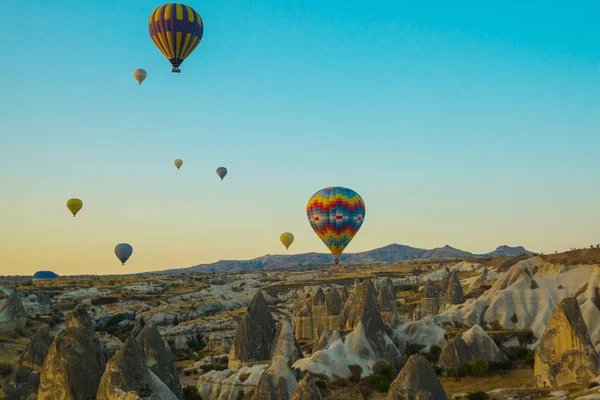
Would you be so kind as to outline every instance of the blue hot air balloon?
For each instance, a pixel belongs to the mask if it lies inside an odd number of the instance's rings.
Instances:
[[[130,257],[132,255],[133,249],[131,245],[127,243],[120,243],[115,246],[114,252],[117,257],[117,258],[121,261],[124,266],[126,264],[125,263]]]

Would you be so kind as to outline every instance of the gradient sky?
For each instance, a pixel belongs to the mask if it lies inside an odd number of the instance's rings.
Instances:
[[[212,0],[187,2],[202,15],[206,29],[201,43],[176,74],[148,36],[148,15],[162,2],[151,0],[28,0],[4,0],[2,7],[0,76],[0,274],[28,274],[48,268],[62,275],[124,273],[183,267],[225,259],[242,259],[285,252],[278,234],[291,230],[297,239],[288,252],[327,251],[306,220],[305,203],[315,191],[331,185],[348,186],[363,196],[367,210],[365,223],[346,251],[363,251],[395,242],[429,249],[447,244],[473,252],[487,252],[502,244],[521,245],[533,251],[549,252],[600,243],[600,3],[596,1],[428,1],[246,1]],[[124,268],[113,255],[114,245],[123,241],[131,243],[135,252]],[[72,219],[64,203],[71,197],[82,198],[85,208]],[[148,70],[148,77],[140,88],[131,74],[136,67]],[[214,171],[221,164],[230,170],[222,183]],[[172,163],[176,157],[185,160],[179,172]]]

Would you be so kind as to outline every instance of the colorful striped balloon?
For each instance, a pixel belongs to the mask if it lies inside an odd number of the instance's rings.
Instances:
[[[183,62],[194,50],[198,45],[202,39],[204,26],[200,15],[190,7],[182,4],[174,3],[169,3],[156,8],[152,13],[149,20],[149,29],[150,35],[154,43],[163,54],[171,63],[173,67],[172,72],[181,72],[179,67]]]
[[[330,187],[321,190],[314,194],[307,203],[307,217],[314,231],[336,257],[336,264],[344,250],[359,230],[364,220],[366,211],[364,202],[360,195],[350,189],[341,187]]]

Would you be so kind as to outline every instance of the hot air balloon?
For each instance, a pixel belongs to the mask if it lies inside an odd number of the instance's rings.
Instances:
[[[222,181],[224,178],[227,174],[228,173],[227,168],[223,167],[218,167],[220,168],[217,168],[216,172],[221,179]]]
[[[173,66],[172,72],[181,72],[179,67],[187,57],[191,54],[201,41],[204,28],[202,20],[199,14],[190,7],[182,4],[174,3],[167,3],[155,9],[152,13],[149,20],[149,33],[154,43]]]
[[[120,243],[115,246],[114,252],[117,257],[117,258],[121,261],[124,266],[126,264],[125,263],[130,257],[132,255],[133,249],[131,245],[127,243]]]
[[[78,212],[82,209],[83,203],[80,199],[74,198],[72,198],[67,201],[67,205],[68,209],[72,212],[73,216],[74,218]]]
[[[364,220],[366,211],[364,202],[360,195],[350,189],[341,187],[328,187],[317,192],[309,199],[307,206],[307,216],[310,224],[314,231],[336,257],[336,264],[339,263],[339,258],[344,250],[359,230]]]
[[[285,249],[289,249],[289,246],[293,243],[294,239],[294,235],[293,234],[288,232],[285,232],[280,235],[280,240],[282,244],[287,248]]]
[[[147,72],[143,69],[136,69],[134,72],[134,77],[138,82],[140,86],[147,76]]]
[[[179,170],[183,163],[184,162],[180,159],[176,159],[175,161],[174,159],[174,164],[177,168],[177,170],[178,168]]]

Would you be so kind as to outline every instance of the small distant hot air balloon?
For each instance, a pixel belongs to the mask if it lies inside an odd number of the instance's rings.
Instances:
[[[226,176],[228,172],[227,168],[223,167],[218,167],[220,168],[217,168],[216,172],[221,179],[222,180],[223,180],[225,176]]]
[[[78,212],[82,209],[83,203],[80,199],[75,198],[71,198],[66,203],[68,208],[71,212],[73,215],[74,218]]]
[[[175,161],[174,159],[174,164],[177,168],[177,170],[178,168],[179,170],[183,163],[184,162],[180,159],[176,159]]]
[[[156,8],[152,13],[149,20],[149,33],[154,43],[173,66],[172,72],[181,72],[179,67],[187,57],[191,54],[201,41],[204,29],[203,22],[199,14],[195,10],[188,6],[176,3],[169,3]]]
[[[314,231],[329,249],[332,254],[336,256],[336,264],[339,263],[339,258],[344,250],[359,230],[364,220],[366,211],[364,202],[360,195],[350,189],[339,187],[330,187],[321,190],[314,194],[307,203],[307,216],[310,224]]]
[[[292,233],[288,232],[285,232],[280,235],[280,240],[282,244],[287,248],[285,249],[289,249],[289,246],[293,243],[294,239],[294,235]]]
[[[122,265],[125,265],[125,263],[130,257],[132,255],[133,249],[131,245],[127,243],[120,243],[115,246],[114,252],[117,257],[122,263]]]
[[[145,80],[147,76],[147,72],[143,69],[136,69],[134,72],[134,77],[138,82],[140,86],[144,80]]]

